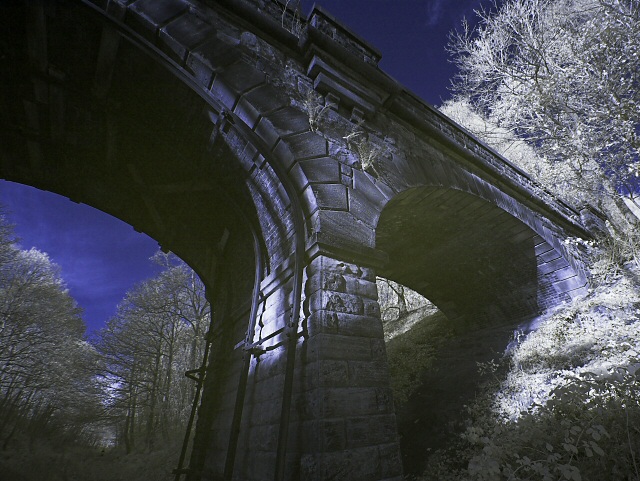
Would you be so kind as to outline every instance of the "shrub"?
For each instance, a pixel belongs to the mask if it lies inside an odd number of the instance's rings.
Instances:
[[[635,274],[629,271],[629,254],[601,262],[624,262],[627,266],[598,279],[600,283],[586,296],[546,316],[537,330],[529,334],[500,361],[480,367],[492,374],[485,383],[484,390],[469,409],[467,427],[458,444],[432,458],[424,479],[443,481],[450,480],[489,481],[549,480],[640,481],[640,329],[640,296]],[[506,368],[506,376],[498,376],[501,367]]]

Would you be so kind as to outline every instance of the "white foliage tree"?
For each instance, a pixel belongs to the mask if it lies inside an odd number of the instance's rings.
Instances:
[[[32,436],[41,436],[53,433],[57,436],[66,434],[73,438],[87,429],[90,418],[94,416],[98,398],[93,381],[95,357],[92,347],[83,339],[85,329],[80,310],[66,288],[58,268],[46,254],[35,249],[21,250],[14,242],[10,227],[2,217],[0,223],[0,438],[5,448],[17,432],[29,432]]]
[[[620,196],[635,197],[637,190],[636,180],[640,148],[640,4],[637,0],[506,0],[496,13],[481,11],[478,27],[472,30],[466,24],[462,33],[455,36],[451,45],[460,72],[453,86],[460,97],[467,99],[473,109],[499,129],[491,132],[507,142],[516,138],[523,138],[533,145],[543,170],[554,169],[560,178],[555,190],[560,191],[569,184],[574,192],[579,191],[599,208],[611,215],[611,200],[621,212],[628,213]]]

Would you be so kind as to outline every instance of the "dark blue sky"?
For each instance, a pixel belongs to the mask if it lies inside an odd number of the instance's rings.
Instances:
[[[153,239],[135,232],[131,226],[87,206],[74,203],[64,197],[0,180],[0,201],[7,209],[23,248],[35,247],[48,253],[54,262],[60,266],[71,293],[85,312],[84,317],[90,332],[100,328],[115,312],[116,305],[133,285],[154,275],[156,268],[149,260],[158,247]],[[460,27],[463,16],[472,17],[474,9],[491,6],[494,0],[327,0],[317,2],[349,28],[382,52],[381,68],[429,103],[437,105],[449,97],[448,87],[455,70],[445,49],[449,32]],[[302,6],[305,16],[311,9],[313,1],[303,0]]]
[[[491,8],[495,0],[326,0],[322,1],[302,0],[301,5],[305,15],[309,13],[314,3],[320,5],[355,33],[379,50],[383,54],[379,67],[431,105],[439,105],[450,96],[448,89],[451,79],[455,73],[455,69],[445,48],[451,31],[460,29],[463,17],[471,21],[474,17],[474,11],[483,8]]]
[[[100,328],[115,312],[116,305],[134,284],[153,275],[158,272],[157,266],[148,260],[158,249],[157,243],[147,236],[136,232],[131,226],[113,217],[86,205],[74,203],[65,197],[10,182],[0,181],[0,202],[6,209],[22,248],[27,249],[34,247],[49,254],[50,258],[61,267],[63,277],[71,294],[84,310],[84,318],[90,331]]]

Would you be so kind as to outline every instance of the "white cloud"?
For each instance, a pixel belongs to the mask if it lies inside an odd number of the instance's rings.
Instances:
[[[436,25],[440,22],[443,17],[444,11],[444,0],[428,0],[426,4],[426,26],[432,27]]]

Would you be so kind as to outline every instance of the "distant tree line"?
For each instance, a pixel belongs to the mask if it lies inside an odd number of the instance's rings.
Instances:
[[[205,347],[205,335],[209,325],[210,307],[205,298],[204,286],[195,273],[185,264],[174,256],[158,253],[153,260],[162,264],[163,270],[159,275],[134,287],[119,305],[117,313],[99,334],[96,344],[102,363],[101,380],[105,407],[116,429],[115,443],[125,448],[127,453],[137,449],[151,450],[174,439],[180,439],[190,413],[195,391],[195,382],[185,376],[185,372],[199,366]]]
[[[116,315],[90,340],[86,337],[82,311],[70,295],[57,267],[46,254],[35,249],[23,250],[18,245],[6,216],[0,214],[0,450],[9,448],[24,449],[25,445],[44,440],[54,444],[112,445],[128,452],[155,450],[181,439],[194,400],[195,382],[185,376],[185,372],[201,364],[211,309],[205,298],[204,286],[193,271],[173,255],[158,253],[153,260],[163,266],[160,274],[134,287],[119,304]]]

